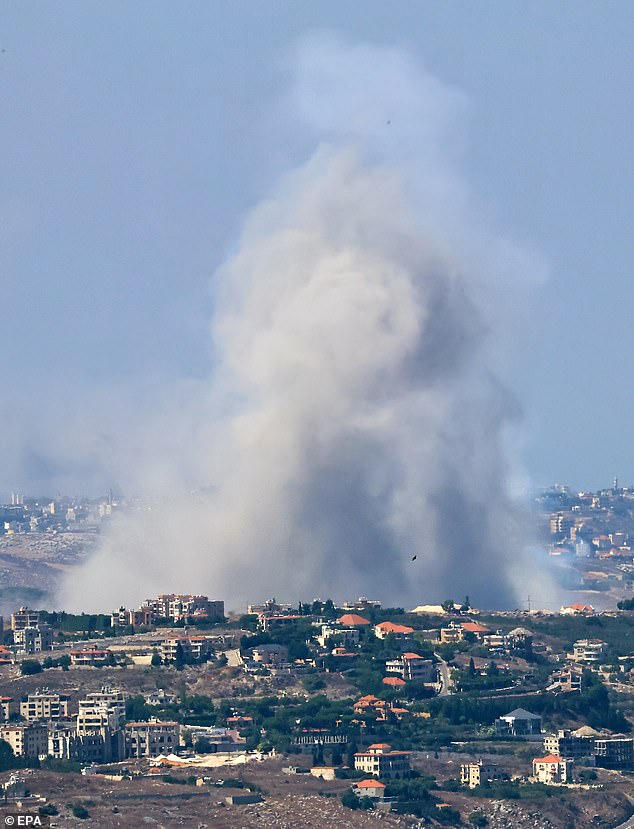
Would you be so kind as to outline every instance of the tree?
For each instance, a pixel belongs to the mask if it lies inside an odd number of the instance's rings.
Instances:
[[[476,672],[475,665],[473,657],[471,657],[469,663],[468,670],[468,674],[472,677],[476,675]]]
[[[33,675],[42,672],[43,670],[41,663],[37,660],[23,660],[20,666],[21,674],[24,675]]]
[[[488,821],[485,814],[479,810],[475,810],[471,812],[468,819],[470,824],[475,827],[484,827],[487,825]]]
[[[468,611],[471,607],[469,596],[467,595],[460,609],[460,610],[464,612]]]
[[[181,643],[179,641],[176,648],[175,655],[174,664],[177,671],[182,671],[185,664],[184,651]]]
[[[452,599],[448,599],[443,602],[441,606],[445,612],[452,612],[454,609],[454,600]]]
[[[341,797],[342,805],[346,807],[354,810],[359,809],[359,798],[353,793],[352,789],[348,789]]]
[[[151,660],[151,666],[156,667],[158,667],[162,665],[162,659],[160,655],[156,649],[153,652]]]

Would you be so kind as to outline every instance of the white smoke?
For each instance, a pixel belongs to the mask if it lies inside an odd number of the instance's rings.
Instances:
[[[498,378],[498,352],[506,347],[512,306],[534,276],[530,257],[481,228],[460,172],[468,107],[462,94],[441,84],[405,53],[319,37],[303,43],[293,58],[287,106],[298,130],[314,144],[310,159],[284,175],[272,195],[247,218],[235,255],[215,274],[212,334],[216,365],[207,390],[188,398],[182,414],[165,405],[187,430],[163,414],[161,426],[179,435],[179,441],[157,441],[153,457],[134,470],[152,507],[116,521],[96,556],[66,581],[59,603],[71,609],[106,608],[164,591],[205,592],[235,607],[271,595],[293,599],[371,595],[402,605],[468,594],[484,607],[516,603],[516,587],[528,588],[532,569],[526,553],[527,522],[508,492],[510,468],[505,449],[505,429],[518,415],[518,406]]]

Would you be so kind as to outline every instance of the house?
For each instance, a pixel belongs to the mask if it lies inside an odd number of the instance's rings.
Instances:
[[[576,664],[594,665],[598,664],[605,655],[607,651],[607,643],[597,639],[585,639],[576,641],[573,645],[573,653],[569,656]]]
[[[541,717],[521,708],[512,711],[508,714],[500,717],[495,722],[496,733],[501,736],[519,737],[541,735]]]
[[[70,651],[71,664],[78,666],[90,666],[99,667],[110,663],[113,658],[112,652],[108,649],[101,649],[96,646],[92,646],[86,649],[72,650]]]
[[[390,687],[395,689],[400,688],[406,685],[406,681],[398,677],[385,677],[382,681],[383,684]]]
[[[410,775],[409,752],[392,751],[391,745],[384,743],[370,745],[365,752],[357,752],[354,756],[354,764],[355,770],[361,771],[374,777],[385,779],[407,779]]]
[[[262,644],[251,649],[251,654],[254,662],[264,665],[280,665],[288,662],[288,647],[277,644]]]
[[[258,615],[258,628],[265,632],[294,626],[300,621],[306,619],[303,616],[286,614],[280,615],[272,615],[265,613]]]
[[[396,624],[392,622],[386,621],[375,625],[374,630],[375,636],[380,639],[384,639],[388,636],[392,635],[399,640],[411,639],[414,633],[414,629],[408,626]]]
[[[396,674],[406,681],[415,681],[423,683],[435,683],[437,680],[437,669],[433,662],[429,659],[425,659],[418,654],[411,652],[406,652],[398,659],[386,661],[386,672]]]
[[[348,648],[358,646],[360,639],[360,633],[358,628],[341,626],[339,627],[324,624],[321,629],[321,633],[317,638],[318,643],[325,648],[328,641],[334,646],[342,646]]]
[[[485,782],[494,780],[499,778],[499,774],[497,770],[497,766],[493,764],[485,764],[481,759],[478,762],[461,764],[461,772],[460,781],[462,785],[472,789],[480,785]]]
[[[485,626],[475,622],[470,621],[468,622],[462,622],[461,626],[465,634],[472,634],[477,640],[482,640],[484,636],[490,635],[493,632]]]
[[[594,607],[590,605],[586,605],[581,603],[577,603],[567,606],[562,606],[560,610],[560,615],[592,615],[594,612]]]
[[[359,797],[368,797],[374,799],[383,799],[385,796],[385,791],[386,785],[375,779],[364,779],[353,785],[353,792]]]
[[[443,644],[450,644],[459,642],[463,640],[465,632],[460,624],[452,623],[448,626],[440,629],[440,642]]]
[[[555,693],[567,693],[580,692],[581,690],[583,675],[583,669],[581,665],[573,664],[565,666],[561,669],[553,672],[550,677],[550,683],[545,690]]]
[[[160,647],[160,652],[162,657],[165,662],[172,662],[176,661],[180,645],[180,652],[182,659],[188,662],[204,662],[212,655],[213,651],[210,637],[202,636],[178,636],[163,640]]]
[[[562,783],[568,783],[572,781],[572,774],[573,760],[569,758],[565,758],[555,755],[549,755],[539,758],[534,758],[532,763],[533,775],[538,781],[545,784]]]
[[[52,629],[47,623],[42,623],[37,626],[16,628],[13,632],[13,639],[17,654],[35,654],[52,649]]]

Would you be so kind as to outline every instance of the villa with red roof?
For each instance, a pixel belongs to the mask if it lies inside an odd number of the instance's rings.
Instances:
[[[533,776],[540,782],[545,784],[562,783],[569,783],[572,779],[572,774],[573,760],[568,758],[563,758],[559,756],[550,754],[544,757],[533,759]]]
[[[374,630],[375,636],[380,639],[383,639],[392,634],[396,639],[407,639],[412,637],[415,632],[413,628],[406,626],[387,621],[375,625]]]
[[[367,626],[371,624],[369,620],[357,614],[351,613],[346,613],[337,620],[338,624],[348,627]]]
[[[366,779],[356,783],[353,787],[353,790],[358,797],[369,797],[374,799],[383,798],[385,797],[385,791],[386,785],[375,779]]]

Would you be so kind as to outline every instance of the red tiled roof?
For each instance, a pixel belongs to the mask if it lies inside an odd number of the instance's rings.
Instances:
[[[408,652],[403,654],[403,658],[410,659],[410,660],[415,659],[423,659],[423,657],[418,654],[412,652]]]
[[[356,784],[356,788],[368,788],[375,788],[381,789],[386,788],[384,784],[379,781],[375,779],[366,779]]]
[[[383,684],[394,686],[403,686],[407,683],[403,679],[396,677],[386,677],[382,680]]]
[[[558,763],[562,761],[562,757],[551,754],[541,758],[534,758],[533,763]]]
[[[345,614],[337,620],[339,624],[346,626],[350,626],[371,625],[370,621],[363,617],[357,614],[352,614],[348,613],[350,614]]]
[[[376,743],[378,744],[373,744],[368,747],[368,749],[390,749],[392,745],[385,743]]]
[[[490,629],[475,622],[463,622],[461,625],[464,630],[471,633],[479,633],[486,634],[491,632]]]
[[[405,634],[414,633],[414,629],[410,627],[396,624],[392,622],[387,621],[378,624],[375,626],[379,629],[389,633],[403,633]]]

